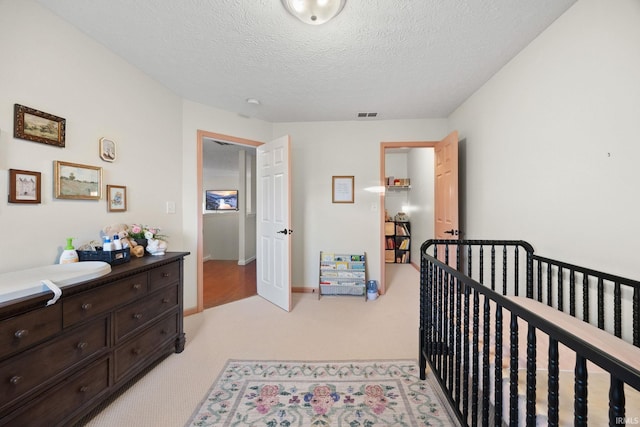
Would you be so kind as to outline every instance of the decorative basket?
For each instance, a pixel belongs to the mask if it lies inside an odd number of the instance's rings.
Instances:
[[[108,263],[112,265],[116,265],[125,263],[130,261],[130,248],[127,248],[119,250],[107,251],[103,251],[102,248],[97,248],[97,251],[77,251],[79,259],[79,261],[103,261]]]

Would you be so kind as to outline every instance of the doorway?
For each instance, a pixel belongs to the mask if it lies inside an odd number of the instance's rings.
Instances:
[[[437,141],[425,141],[423,142],[381,142],[380,162],[381,166],[380,175],[385,187],[381,194],[380,206],[382,206],[380,218],[381,226],[381,273],[380,294],[386,292],[389,281],[387,275],[399,268],[420,268],[419,250],[422,242],[433,237],[434,194],[434,169],[433,154]],[[403,252],[404,260],[392,250],[393,256],[389,256],[389,228],[384,226],[387,222],[387,215],[393,221],[400,211],[408,217],[408,231],[410,235],[410,244],[407,252]],[[387,186],[387,179],[391,176],[408,185]],[[392,236],[392,242],[397,240]],[[395,223],[391,228],[395,230]]]
[[[197,273],[198,311],[251,296],[256,294],[256,255],[255,244],[256,240],[255,217],[255,149],[263,143],[211,132],[198,131],[198,203],[201,208],[198,218],[198,228]],[[222,204],[207,202],[207,190],[212,196],[219,197],[223,192],[238,191]]]

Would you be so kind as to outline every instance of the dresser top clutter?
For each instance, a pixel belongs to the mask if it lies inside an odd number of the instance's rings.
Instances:
[[[185,337],[183,330],[183,292],[184,258],[189,252],[167,252],[163,255],[141,257],[103,269],[99,263],[97,274],[90,267],[88,275],[82,262],[78,263],[83,275],[74,279],[58,277],[60,286],[27,286],[27,295],[15,290],[7,292],[0,286],[0,294],[13,295],[0,300],[0,426],[21,425],[53,427],[71,425],[83,420],[120,390],[138,379],[164,357],[184,351]],[[8,273],[3,279],[29,276]],[[55,280],[42,277],[42,282]]]

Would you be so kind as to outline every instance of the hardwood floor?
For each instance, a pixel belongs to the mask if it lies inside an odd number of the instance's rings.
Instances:
[[[256,295],[256,262],[254,261],[244,266],[238,265],[236,260],[211,260],[203,263],[203,291],[204,309],[209,308],[235,301]]]

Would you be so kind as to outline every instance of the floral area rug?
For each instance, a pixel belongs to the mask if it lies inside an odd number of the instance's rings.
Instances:
[[[449,416],[440,399],[428,382],[420,380],[417,362],[404,360],[382,361],[301,362],[274,362],[229,360],[199,408],[194,413],[187,426],[265,426],[269,427],[314,426],[346,426],[350,427],[397,426],[451,426],[456,425]]]

